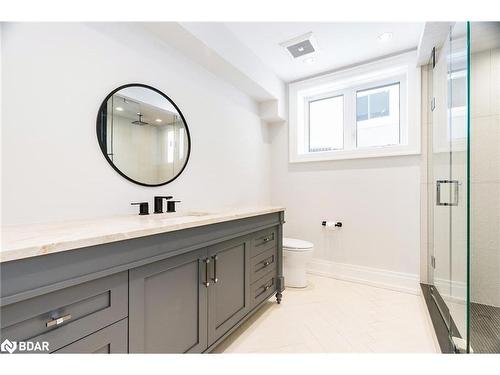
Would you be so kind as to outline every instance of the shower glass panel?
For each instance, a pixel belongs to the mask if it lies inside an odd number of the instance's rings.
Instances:
[[[429,192],[429,233],[432,295],[446,324],[450,344],[449,349],[459,352],[490,353],[500,353],[500,22],[453,23],[444,43],[436,48],[431,63],[428,82],[431,103],[428,121],[432,128],[429,132],[429,177],[432,182]]]
[[[468,268],[467,216],[468,212],[468,69],[467,23],[455,23],[451,28],[445,43],[434,54],[432,77],[432,99],[431,110],[432,136],[431,175],[433,182],[432,190],[433,204],[433,237],[432,241],[434,298],[448,328],[451,346],[463,351],[467,351],[468,313],[467,288]]]

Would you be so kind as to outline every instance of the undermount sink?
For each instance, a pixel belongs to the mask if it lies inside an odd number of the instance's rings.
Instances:
[[[170,218],[189,217],[199,217],[211,215],[213,213],[208,212],[188,211],[186,212],[176,212],[170,213],[166,212],[163,214],[164,218]]]

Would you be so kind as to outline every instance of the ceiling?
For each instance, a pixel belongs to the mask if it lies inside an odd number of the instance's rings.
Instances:
[[[243,23],[225,23],[226,28],[269,67],[276,75],[286,82],[294,81],[315,75],[410,49],[416,49],[425,23],[342,23],[278,22],[267,23],[263,22],[245,22]],[[318,52],[313,63],[309,64],[299,60],[293,60],[285,49],[279,44],[311,31],[317,41]],[[378,38],[379,34],[391,32],[394,36],[389,41],[381,42]]]

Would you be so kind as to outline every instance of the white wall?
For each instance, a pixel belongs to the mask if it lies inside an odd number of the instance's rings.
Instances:
[[[287,206],[285,230],[285,236],[311,241],[315,245],[314,259],[309,269],[345,278],[356,279],[409,291],[417,291],[418,284],[420,245],[420,156],[405,156],[288,164],[288,129],[285,125],[272,127],[272,203]],[[321,220],[342,220],[343,228],[337,231],[327,231],[321,225]]]
[[[54,221],[137,212],[137,207],[130,207],[130,201],[152,200],[155,194],[171,194],[182,201],[181,209],[218,210],[234,206],[270,203],[270,146],[268,142],[267,127],[261,124],[255,102],[163,43],[145,34],[139,26],[114,24],[17,24],[3,24],[2,39],[2,224]],[[97,111],[104,97],[115,87],[129,82],[141,82],[162,90],[176,102],[185,116],[192,135],[192,153],[187,168],[177,180],[163,187],[149,188],[136,185],[122,178],[108,164],[101,153],[96,137],[95,126]]]
[[[2,36],[2,218],[4,224],[64,220],[136,212],[136,207],[128,206],[131,201],[150,200],[157,194],[171,194],[182,200],[182,209],[211,210],[270,203],[287,207],[285,235],[312,241],[315,245],[315,259],[336,265],[350,266],[388,275],[387,284],[397,283],[406,278],[405,287],[412,288],[418,280],[419,262],[420,156],[407,156],[295,164],[288,164],[288,130],[286,124],[262,125],[255,102],[163,43],[148,36],[139,26],[108,24],[6,24]],[[192,135],[192,154],[188,165],[181,177],[165,187],[145,188],[126,181],[109,166],[100,152],[95,133],[95,119],[101,100],[115,87],[130,82],[141,82],[158,88],[171,97],[184,113]],[[342,220],[344,227],[338,232],[327,232],[319,225],[323,219]]]

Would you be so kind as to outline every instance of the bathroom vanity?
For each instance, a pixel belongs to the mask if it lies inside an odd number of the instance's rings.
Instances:
[[[1,271],[1,340],[48,342],[50,353],[201,353],[210,351],[275,294],[279,304],[284,288],[282,265],[282,225],[284,221],[284,208],[271,207],[215,214],[203,213],[182,213],[141,216],[124,216],[57,224],[4,227],[2,232]]]

